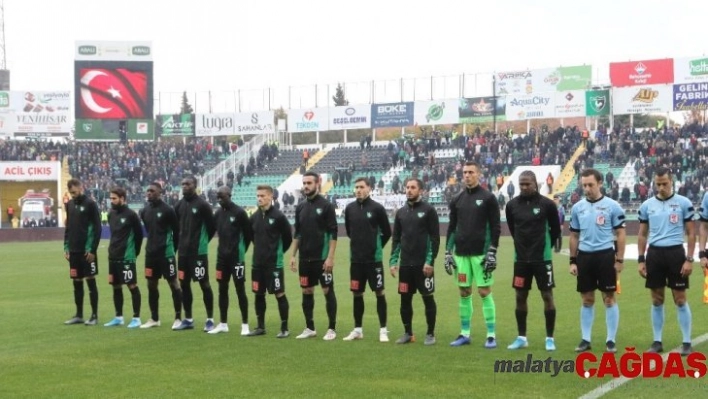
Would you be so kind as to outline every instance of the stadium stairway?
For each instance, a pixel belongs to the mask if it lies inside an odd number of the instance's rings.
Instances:
[[[584,153],[585,149],[585,145],[581,144],[576,150],[566,164],[561,173],[561,174],[555,183],[553,188],[554,190],[553,195],[565,192],[568,185],[572,182],[575,177],[574,164],[577,159]]]
[[[62,163],[61,170],[61,174],[62,190],[64,190],[68,181],[72,178],[70,171],[68,159],[68,157],[65,157]],[[62,200],[64,194],[65,193],[61,192],[56,194],[59,201],[63,201]]]

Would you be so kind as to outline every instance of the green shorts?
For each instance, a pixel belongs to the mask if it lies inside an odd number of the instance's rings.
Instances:
[[[455,277],[459,288],[464,288],[471,287],[473,282],[478,287],[491,287],[495,281],[492,273],[487,280],[485,279],[484,266],[486,255],[470,256],[463,256],[453,255],[455,261],[457,266],[455,273]]]

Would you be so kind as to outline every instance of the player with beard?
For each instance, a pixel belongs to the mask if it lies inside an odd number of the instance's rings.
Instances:
[[[123,310],[123,304],[124,300],[122,286],[127,285],[130,290],[133,308],[133,317],[127,328],[137,328],[141,326],[140,314],[141,306],[141,294],[137,282],[136,259],[140,252],[143,239],[143,232],[141,223],[137,214],[127,206],[125,189],[121,187],[114,187],[110,192],[111,210],[108,217],[111,236],[108,250],[109,268],[108,280],[113,287],[113,297],[116,316],[103,326],[109,327],[124,325]]]
[[[350,240],[350,289],[353,294],[353,305],[355,328],[344,340],[349,341],[363,338],[362,322],[364,311],[364,294],[367,282],[376,295],[377,301],[377,309],[380,325],[379,342],[388,342],[387,317],[387,307],[384,289],[383,256],[382,251],[391,236],[391,228],[385,208],[380,204],[370,198],[371,189],[369,179],[361,177],[355,180],[354,188],[356,200],[347,205],[344,211],[345,227]]]
[[[412,326],[413,313],[412,302],[413,295],[418,291],[421,295],[424,303],[427,329],[424,345],[432,345],[436,343],[435,330],[437,308],[434,298],[435,285],[434,278],[434,261],[438,254],[440,241],[439,220],[436,209],[421,199],[423,181],[412,178],[406,181],[405,186],[407,200],[406,205],[397,211],[394,220],[391,255],[389,264],[391,275],[395,278],[400,269],[398,289],[401,298],[400,313],[405,332],[395,343],[400,344],[415,342]]]
[[[516,316],[518,335],[515,341],[507,349],[527,348],[528,344],[526,333],[528,308],[527,299],[534,277],[543,300],[546,325],[546,336],[545,347],[547,351],[555,350],[554,332],[556,313],[552,290],[555,286],[552,259],[552,249],[561,231],[558,210],[554,202],[539,193],[536,176],[532,171],[526,170],[519,175],[520,195],[514,198],[506,205],[505,212],[508,226],[514,242],[515,253],[513,287],[516,291]]]
[[[69,262],[70,276],[73,281],[76,310],[75,316],[66,321],[66,325],[79,324],[83,323],[88,326],[97,325],[98,293],[95,277],[98,273],[98,266],[96,254],[101,236],[101,225],[99,209],[95,202],[85,195],[82,182],[77,179],[70,179],[67,183],[67,188],[72,199],[66,204],[66,225],[64,237],[64,257]],[[84,278],[89,289],[90,304],[92,309],[90,320],[83,321],[83,309],[84,291],[83,284]]]
[[[448,274],[455,274],[459,290],[459,313],[462,331],[450,346],[470,345],[471,319],[473,310],[471,296],[473,283],[477,286],[477,290],[482,300],[482,308],[487,330],[485,348],[491,349],[497,347],[495,331],[496,327],[496,309],[491,290],[494,281],[492,273],[497,267],[496,255],[501,231],[499,206],[494,195],[479,185],[481,170],[477,163],[469,161],[463,166],[463,177],[465,188],[451,200],[449,207],[450,211],[446,247],[445,267]]]
[[[617,352],[616,341],[619,318],[619,308],[616,302],[617,274],[622,271],[625,246],[625,213],[617,202],[603,195],[601,189],[603,178],[601,173],[594,169],[586,169],[581,172],[581,183],[586,197],[578,202],[571,208],[570,237],[569,243],[570,257],[570,274],[577,277],[577,290],[581,296],[582,303],[580,317],[582,339],[576,348],[576,353],[591,350],[591,335],[594,316],[595,290],[601,291],[606,311],[606,324],[607,330],[606,351],[612,353]],[[617,240],[615,245],[615,235]]]
[[[245,254],[253,238],[251,226],[247,213],[242,208],[231,201],[231,188],[227,186],[221,186],[217,191],[217,198],[221,209],[217,210],[215,218],[218,235],[218,242],[216,272],[216,278],[219,288],[219,299],[220,323],[208,334],[215,334],[229,331],[227,321],[229,302],[229,283],[232,276],[233,278],[242,318],[241,336],[249,334],[248,317],[248,301],[245,290]]]
[[[162,184],[153,181],[148,187],[146,196],[148,203],[140,212],[147,234],[147,241],[145,249],[145,276],[147,280],[149,306],[151,313],[151,318],[140,327],[144,329],[160,326],[159,309],[159,292],[158,285],[160,278],[164,278],[168,283],[171,290],[175,316],[175,320],[172,327],[176,329],[181,323],[182,294],[177,275],[177,266],[175,256],[175,251],[178,246],[179,231],[177,218],[174,209],[162,200]]]
[[[178,327],[173,327],[173,330],[185,330],[194,328],[192,314],[193,296],[191,286],[191,280],[198,281],[202,291],[207,316],[204,331],[209,332],[214,328],[213,315],[213,292],[209,283],[208,264],[208,246],[216,230],[211,206],[196,193],[197,179],[192,176],[186,176],[181,182],[183,198],[178,201],[175,207],[179,228],[178,266],[180,283],[183,295],[183,305],[185,313],[185,318]]]
[[[315,337],[316,333],[313,317],[314,303],[314,287],[319,284],[325,297],[326,303],[326,309],[329,321],[328,329],[323,339],[329,341],[336,339],[336,324],[337,304],[333,281],[333,271],[338,229],[334,205],[319,194],[321,182],[319,174],[312,172],[308,172],[303,175],[302,182],[302,191],[305,198],[296,208],[295,217],[295,231],[290,266],[292,272],[299,271],[300,283],[303,295],[302,307],[305,318],[306,327],[302,333],[295,338],[300,339]],[[299,268],[296,259],[299,253]]]

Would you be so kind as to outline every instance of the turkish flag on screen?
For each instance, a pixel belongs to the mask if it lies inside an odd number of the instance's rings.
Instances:
[[[80,72],[80,92],[76,94],[79,98],[80,118],[89,119],[115,119],[146,118],[147,100],[147,75],[146,71],[121,68],[112,69],[98,68],[82,68]]]

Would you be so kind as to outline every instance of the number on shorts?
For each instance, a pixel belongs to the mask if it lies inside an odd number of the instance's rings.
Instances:
[[[552,271],[547,271],[548,277],[548,286],[552,286],[553,284],[553,275]]]
[[[274,290],[280,290],[281,286],[281,281],[279,277],[274,277],[273,283],[274,287]]]
[[[331,273],[323,273],[323,276],[325,284],[328,284],[332,282],[333,278]]]
[[[133,278],[133,271],[131,270],[123,270],[123,280],[126,281],[131,281]]]
[[[244,278],[245,270],[245,265],[239,264],[238,264],[234,267],[235,271],[235,277],[238,279],[242,279]]]
[[[377,287],[381,287],[383,284],[383,276],[382,274],[378,274],[376,275],[377,283]]]
[[[91,270],[91,274],[95,274],[96,272],[96,262],[91,262],[90,265]]]
[[[174,275],[175,273],[175,265],[172,263],[170,263],[169,267],[170,275]]]
[[[427,277],[429,278],[425,278],[424,283],[426,289],[431,290],[434,288],[434,278],[432,277]]]
[[[204,266],[198,267],[200,266],[196,267],[195,266],[194,273],[196,278],[201,278],[205,276],[206,274],[206,270]]]

